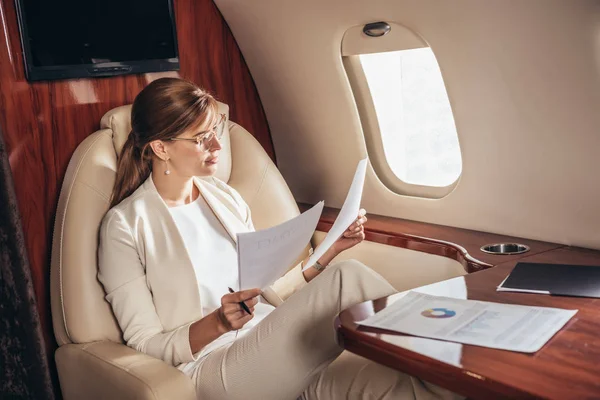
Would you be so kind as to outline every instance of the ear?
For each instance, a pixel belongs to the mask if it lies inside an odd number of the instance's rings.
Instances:
[[[168,154],[167,147],[163,141],[161,140],[154,140],[149,143],[150,146],[155,155],[159,158],[164,161],[169,160],[170,158]]]

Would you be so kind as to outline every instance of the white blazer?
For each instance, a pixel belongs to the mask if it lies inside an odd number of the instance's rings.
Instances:
[[[150,176],[133,194],[108,211],[101,224],[99,242],[99,280],[103,284],[114,313],[123,332],[124,339],[130,347],[160,359],[175,366],[181,363],[194,361],[196,357],[192,354],[189,341],[189,326],[203,317],[200,297],[194,269],[183,240],[165,203],[157,191]],[[254,230],[248,206],[237,192],[225,183],[215,178],[195,178],[195,183],[203,197],[235,242],[237,233]],[[263,296],[275,306],[306,284],[299,264],[275,283]]]

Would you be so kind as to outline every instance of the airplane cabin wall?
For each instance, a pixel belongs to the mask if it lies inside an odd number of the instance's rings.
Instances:
[[[292,1],[266,0],[215,0],[232,30],[254,78],[269,121],[280,169],[298,201],[312,203],[325,199],[328,206],[341,207],[357,162],[367,154],[357,107],[342,63],[340,47],[344,33],[351,27],[378,21],[396,22],[420,34],[435,53],[442,72],[453,111],[462,153],[463,171],[456,188],[448,195],[438,200],[399,195],[386,188],[369,167],[362,203],[370,213],[566,244],[600,249],[600,213],[597,205],[600,199],[600,12],[600,2],[590,0],[455,0],[447,3],[434,0],[314,0]]]

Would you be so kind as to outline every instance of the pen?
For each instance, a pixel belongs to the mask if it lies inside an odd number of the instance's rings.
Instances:
[[[246,304],[243,301],[238,303],[243,309],[245,311],[249,314],[252,315],[252,314],[250,310]],[[232,288],[228,287],[229,292],[231,293],[235,293],[235,292]]]

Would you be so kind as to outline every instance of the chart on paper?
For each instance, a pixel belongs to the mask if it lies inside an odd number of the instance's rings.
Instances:
[[[358,324],[396,331],[412,335],[500,349],[524,352],[536,352],[576,314],[577,310],[566,310],[553,308],[513,305],[435,296],[411,291],[388,307]]]

